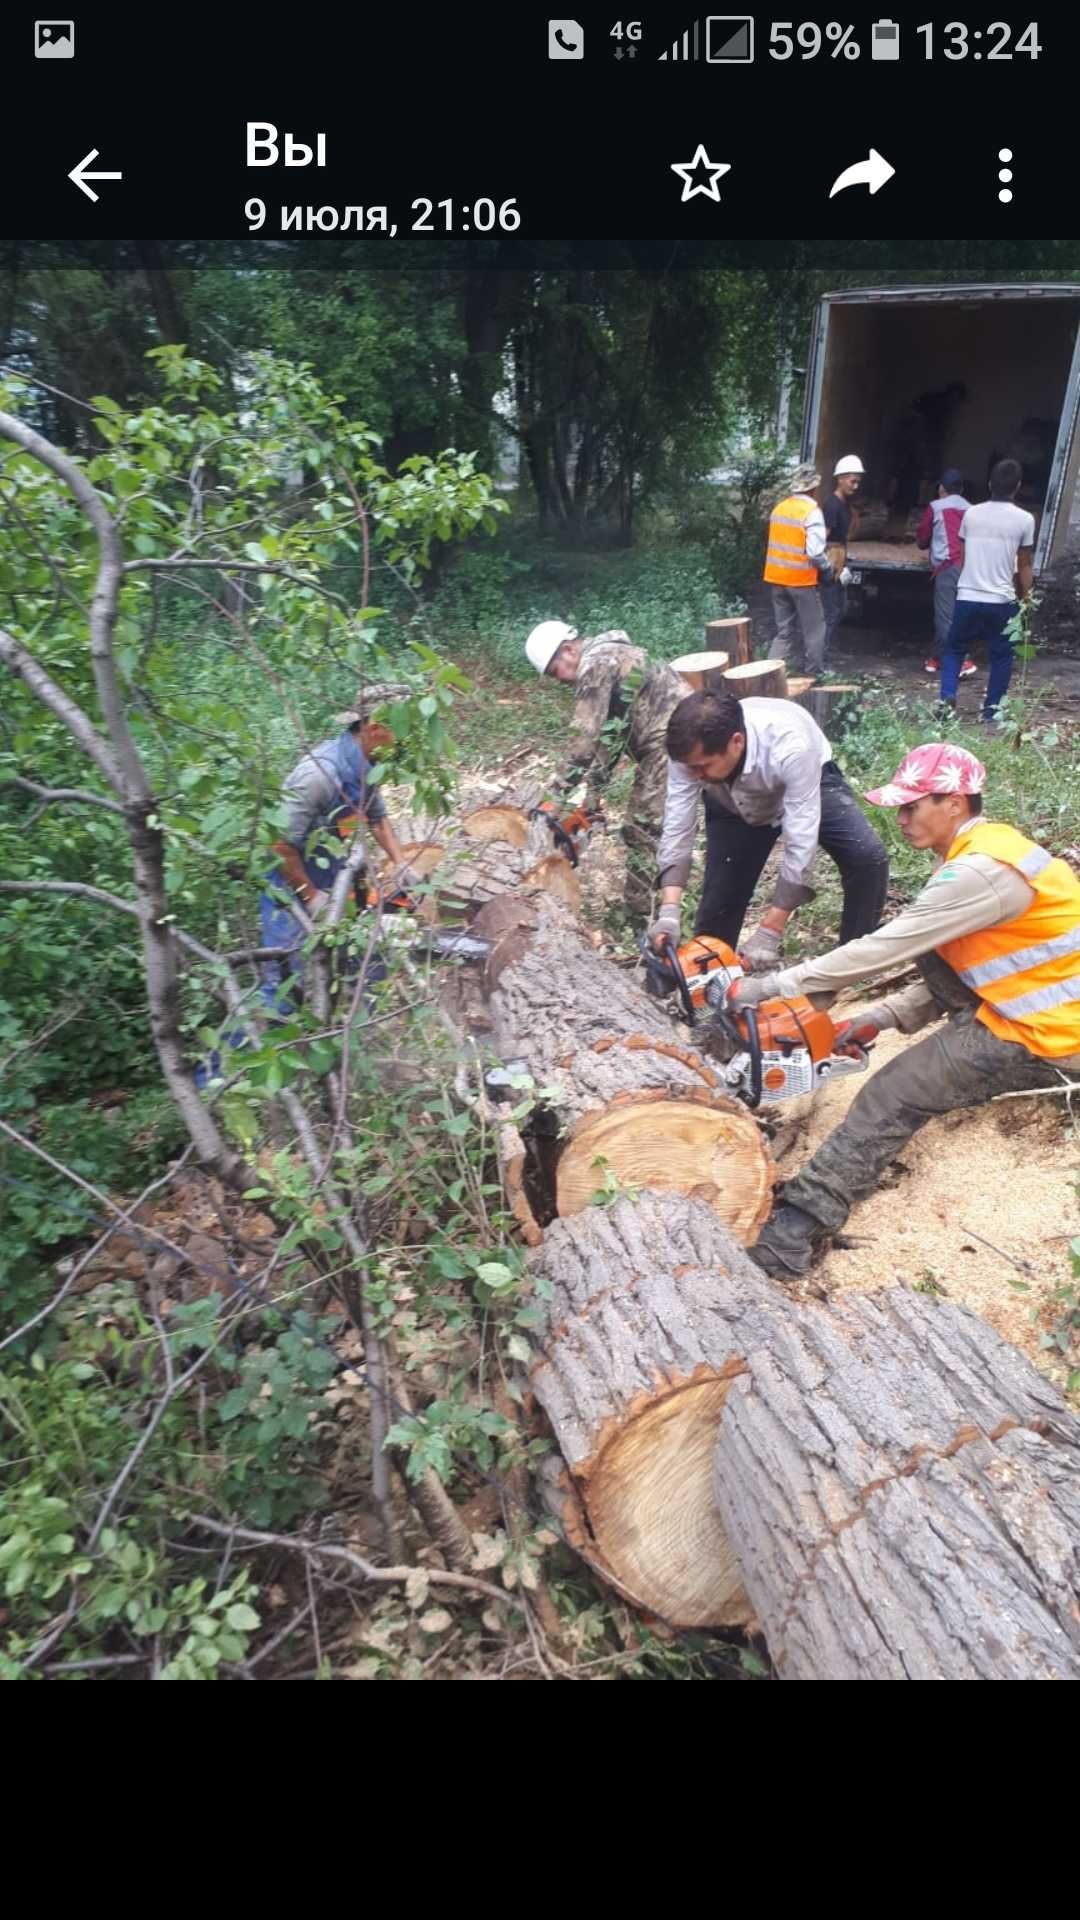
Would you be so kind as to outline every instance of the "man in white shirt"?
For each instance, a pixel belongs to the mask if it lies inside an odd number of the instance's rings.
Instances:
[[[1012,459],[999,460],[990,474],[990,501],[968,508],[958,530],[964,560],[957,590],[957,601],[942,659],[940,694],[941,704],[955,710],[961,666],[978,641],[985,641],[989,652],[990,670],[982,716],[983,721],[996,726],[999,705],[1008,690],[1013,664],[1013,647],[1006,629],[1018,612],[1018,594],[1026,598],[1033,585],[1034,516],[1014,504],[1023,474],[1019,463]]]
[[[650,942],[679,941],[682,895],[689,877],[697,826],[699,793],[705,793],[706,851],[705,876],[694,931],[723,938],[756,968],[777,966],[782,932],[793,909],[815,896],[810,877],[819,844],[827,850],[839,870],[844,891],[840,941],[856,939],[879,925],[889,878],[888,854],[832,758],[830,743],[809,714],[792,700],[751,697],[741,702],[729,694],[694,693],[678,703],[666,727],[669,764],[664,820],[657,855],[662,907],[649,931]],[[771,899],[755,931],[739,946],[744,916],[771,850],[782,839],[780,866]]]

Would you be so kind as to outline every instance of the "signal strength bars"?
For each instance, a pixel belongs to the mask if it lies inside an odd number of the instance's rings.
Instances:
[[[669,49],[658,56],[660,62],[687,62],[700,60],[703,52],[706,62],[712,64],[747,64],[754,60],[754,16],[708,16],[703,20],[695,20],[671,45]]]

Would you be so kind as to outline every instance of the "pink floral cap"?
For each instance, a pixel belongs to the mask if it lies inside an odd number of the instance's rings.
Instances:
[[[954,744],[937,742],[919,746],[907,755],[889,784],[865,793],[865,798],[877,806],[894,807],[910,804],[925,796],[954,794],[965,795],[980,793],[986,782],[986,768],[973,754]]]

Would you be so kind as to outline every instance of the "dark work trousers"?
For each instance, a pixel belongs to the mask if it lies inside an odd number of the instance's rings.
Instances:
[[[868,1079],[841,1122],[795,1178],[784,1185],[783,1199],[834,1233],[843,1227],[852,1206],[876,1187],[886,1167],[931,1118],[984,1103],[999,1094],[1061,1084],[1053,1061],[1035,1056],[1020,1044],[1003,1040],[976,1018],[977,998],[937,954],[927,954],[917,964],[948,1019],[923,1040],[890,1059]],[[1018,1149],[1018,1178],[1023,1157]]]
[[[821,815],[818,844],[830,855],[840,874],[844,893],[839,945],[874,931],[880,922],[887,891],[889,868],[887,851],[862,812],[852,790],[834,762],[824,765],[821,776]],[[769,855],[781,831],[778,827],[749,825],[705,794],[706,858],[704,882],[694,932],[714,935],[737,947],[746,911]]]

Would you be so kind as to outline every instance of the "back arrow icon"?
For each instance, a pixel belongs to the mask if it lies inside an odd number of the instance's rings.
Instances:
[[[92,162],[98,158],[98,149],[93,149],[72,169],[68,176],[94,203],[101,197],[86,183],[90,180],[118,180],[123,177],[121,171],[104,171],[86,172]]]
[[[867,185],[872,196],[894,176],[896,171],[878,151],[871,148],[867,159],[851,165],[838,176],[831,187],[829,199],[849,187],[861,184]]]

